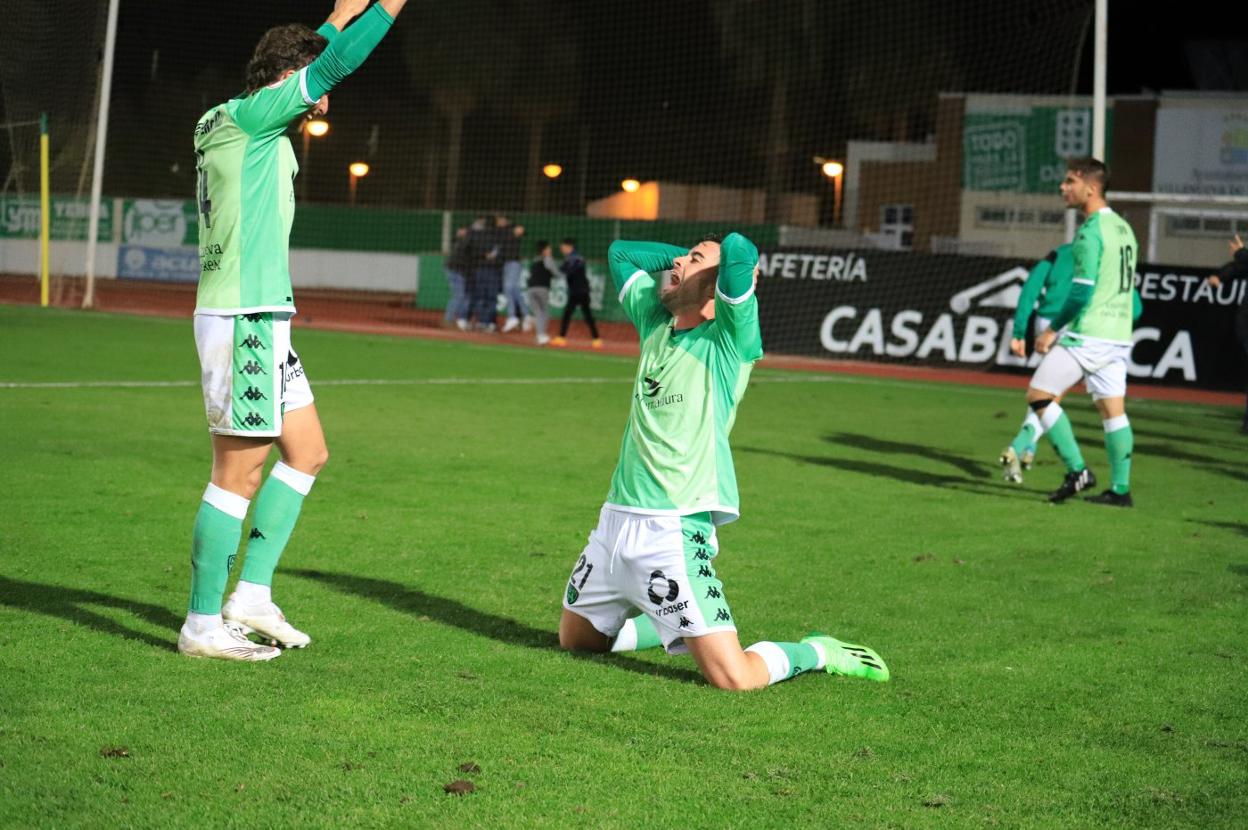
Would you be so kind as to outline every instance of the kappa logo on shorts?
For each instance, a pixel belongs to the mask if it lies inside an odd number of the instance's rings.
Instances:
[[[696,531],[690,536],[690,540],[699,546],[703,546],[707,544],[707,537],[700,531]]]
[[[250,401],[267,400],[267,398],[261,390],[255,387],[248,387],[246,391],[242,395],[243,398]]]
[[[730,622],[732,618],[725,608],[719,608],[714,618],[714,622]]]
[[[707,591],[705,598],[711,599],[712,598],[717,599],[722,597],[722,592],[718,590],[715,586],[710,586]]]
[[[714,578],[714,572],[705,565],[701,565],[698,572],[697,576],[700,578]]]
[[[240,371],[247,375],[264,374],[268,374],[259,363],[253,360],[250,360],[240,368]]]
[[[265,535],[257,528],[253,527],[250,532],[249,539],[266,539]]]
[[[252,313],[243,315],[245,320],[252,322],[260,322],[263,316],[263,313]]]
[[[658,605],[675,600],[679,593],[679,586],[676,581],[668,579],[662,570],[656,570],[651,573],[647,586],[647,595],[651,602]]]
[[[244,346],[253,349],[266,350],[266,347],[263,342],[256,335],[252,334],[241,341],[240,346]]]
[[[256,412],[250,412],[243,422],[245,425],[254,427],[261,426],[267,426],[268,422]]]
[[[694,559],[702,561],[710,561],[711,557],[706,551],[705,549],[699,549],[694,555]]]
[[[681,616],[678,625],[679,628],[683,629],[692,627],[693,623],[690,619],[684,616]]]

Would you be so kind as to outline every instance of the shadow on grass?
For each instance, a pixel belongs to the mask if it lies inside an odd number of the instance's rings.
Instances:
[[[1201,469],[1214,473],[1222,475],[1243,482],[1248,483],[1248,472],[1228,467],[1222,467],[1207,465]]]
[[[504,643],[533,649],[562,652],[556,632],[532,627],[510,618],[499,616],[470,607],[455,600],[434,595],[390,581],[347,574],[291,568],[284,573],[324,583],[342,592],[373,600],[401,612],[415,616],[426,616],[438,622]],[[682,668],[656,665],[618,654],[592,654],[568,652],[569,656],[593,661],[649,676],[657,676],[679,681],[705,683],[698,672]]]
[[[876,477],[893,479],[901,482],[957,490],[973,494],[1032,501],[1041,500],[1041,495],[1033,491],[1020,490],[1014,485],[969,479],[957,475],[933,473],[918,469],[899,467],[869,461],[832,457],[810,456],[749,447],[736,447],[735,451],[764,455]]]
[[[872,436],[844,433],[837,433],[824,436],[825,441],[867,451],[884,454],[896,454],[924,458],[948,464],[973,477],[988,478],[991,474],[990,467],[971,459],[918,444],[889,441]]]
[[[1238,522],[1230,522],[1188,519],[1189,522],[1202,525],[1229,530],[1237,532],[1241,535],[1248,537],[1248,523]]]
[[[176,644],[176,636],[183,620],[166,608],[91,591],[18,580],[0,575],[0,605],[18,610],[56,617],[125,639],[134,639],[163,650],[172,650]],[[130,628],[83,606],[101,606],[126,611],[170,632],[171,636],[165,640]]]

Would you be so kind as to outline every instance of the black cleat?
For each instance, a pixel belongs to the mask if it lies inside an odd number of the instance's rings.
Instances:
[[[1060,503],[1082,491],[1096,485],[1096,479],[1089,467],[1080,471],[1067,473],[1061,486],[1049,495],[1049,501],[1053,503]]]
[[[1133,507],[1133,500],[1129,492],[1127,493],[1119,494],[1110,489],[1108,489],[1096,496],[1085,497],[1085,501],[1092,503],[1121,507]]]

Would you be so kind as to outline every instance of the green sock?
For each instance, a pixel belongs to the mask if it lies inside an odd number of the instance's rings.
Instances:
[[[1048,405],[1041,415],[1041,421],[1051,442],[1059,456],[1064,463],[1068,472],[1077,472],[1083,470],[1086,466],[1073,433],[1073,429],[1068,418],[1060,406],[1055,402]]]
[[[209,484],[199,508],[193,531],[191,592],[188,610],[196,613],[210,615],[220,614],[228,575],[236,554],[249,501],[240,496]]]
[[[1133,433],[1126,414],[1104,421],[1105,440],[1111,471],[1112,491],[1120,495],[1128,493],[1133,445]]]
[[[1019,457],[1023,456],[1029,448],[1034,447],[1035,441],[1035,432],[1031,424],[1025,423],[1011,443],[1011,446]]]
[[[769,684],[774,684],[806,672],[823,668],[817,651],[811,644],[799,643],[763,641],[752,645],[744,650],[760,655],[767,667],[770,675]]]
[[[661,646],[662,641],[653,622],[644,614],[631,619],[627,620],[612,644],[612,651],[619,652],[644,650]]]
[[[252,526],[248,541],[241,580],[259,585],[271,586],[274,572],[298,518],[304,498],[310,490],[315,477],[294,469],[279,461],[274,466],[258,494]]]

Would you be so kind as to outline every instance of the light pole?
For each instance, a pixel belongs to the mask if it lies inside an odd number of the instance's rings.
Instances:
[[[300,165],[302,176],[300,183],[300,201],[305,201],[307,197],[308,182],[310,177],[309,161],[310,145],[310,138],[314,137],[319,138],[324,136],[330,131],[330,123],[322,119],[311,119],[304,122],[302,126],[302,151]]]
[[[832,222],[833,226],[839,226],[842,197],[842,192],[844,173],[844,165],[838,161],[816,157],[815,162],[820,165],[821,172],[827,178],[832,181],[834,189],[833,213]]]
[[[349,164],[349,204],[354,206],[356,201],[357,184],[359,179],[368,175],[370,168],[368,164],[364,162],[357,161]]]

